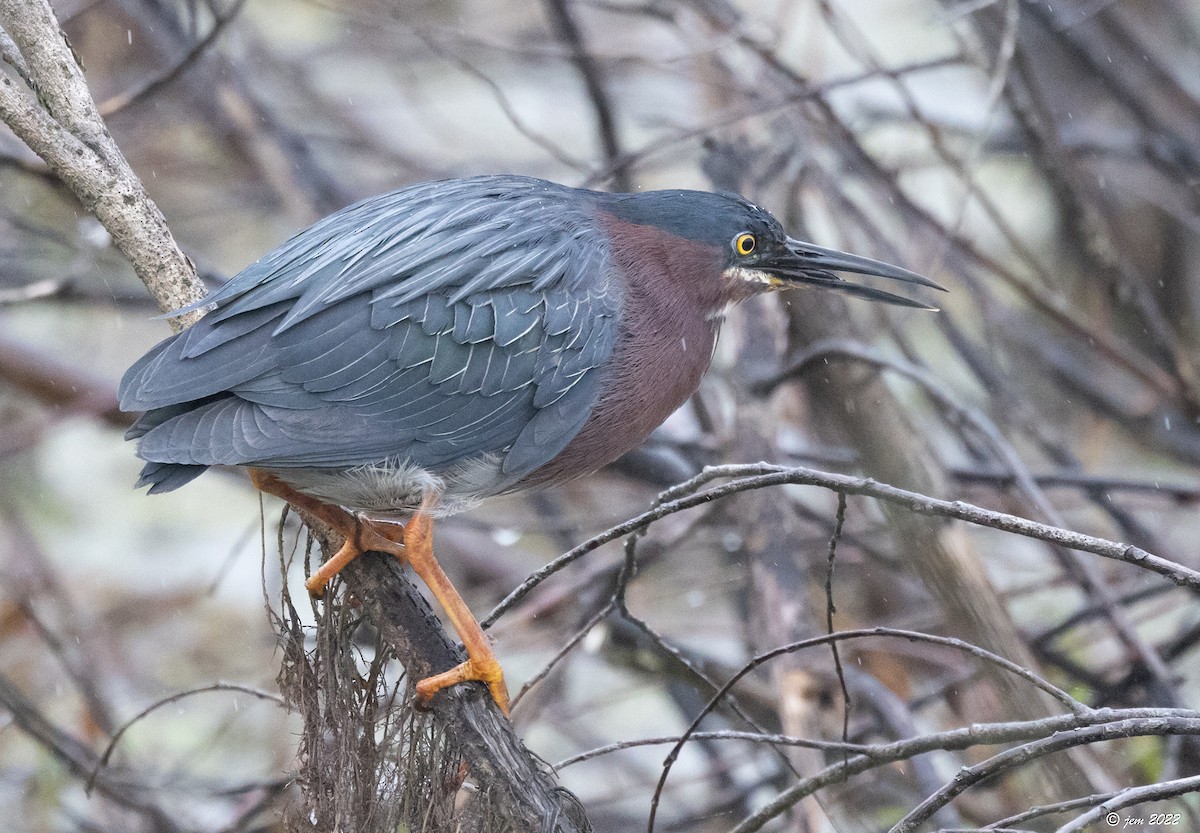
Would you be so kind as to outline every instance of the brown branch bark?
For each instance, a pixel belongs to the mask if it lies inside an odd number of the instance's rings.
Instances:
[[[436,718],[452,732],[464,758],[470,762],[473,778],[491,792],[491,799],[517,830],[559,831],[566,833],[590,829],[581,807],[570,793],[557,787],[548,771],[528,752],[498,709],[484,685],[472,682],[445,689],[433,699],[432,708]],[[448,640],[440,623],[416,588],[405,579],[398,563],[392,556],[370,552],[350,563],[341,575],[388,642],[404,660],[408,674],[418,678],[452,667],[465,659],[459,647]]]

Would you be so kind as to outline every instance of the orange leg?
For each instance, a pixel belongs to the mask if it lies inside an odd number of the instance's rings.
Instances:
[[[463,599],[439,565],[432,551],[432,518],[422,506],[404,526],[401,540],[397,541],[387,528],[395,525],[362,518],[343,509],[302,494],[267,472],[250,468],[252,483],[261,491],[280,497],[301,511],[325,523],[345,537],[345,543],[332,557],[315,570],[306,583],[309,592],[319,599],[331,578],[363,551],[378,551],[391,554],[407,563],[426,584],[443,609],[465,647],[468,659],[455,668],[419,681],[416,686],[418,697],[426,703],[440,690],[456,683],[477,680],[486,683],[499,708],[508,715],[509,699],[501,667],[485,634]]]
[[[443,608],[466,650],[468,659],[453,669],[419,681],[416,686],[417,695],[427,702],[441,689],[460,682],[478,680],[486,683],[494,699],[505,714],[509,714],[509,697],[502,670],[482,629],[466,604],[435,558],[432,547],[432,517],[424,511],[417,511],[404,528],[404,542],[407,560],[415,573],[424,581]]]

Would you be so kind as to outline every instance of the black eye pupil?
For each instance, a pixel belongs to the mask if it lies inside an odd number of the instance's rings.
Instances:
[[[740,254],[746,255],[752,253],[755,247],[755,239],[752,235],[746,234],[739,237],[737,244],[737,248]]]

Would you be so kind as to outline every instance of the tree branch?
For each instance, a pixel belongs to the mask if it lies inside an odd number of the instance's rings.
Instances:
[[[102,223],[164,311],[180,309],[203,298],[206,293],[191,264],[176,243],[159,208],[151,200],[105,126],[88,89],[81,68],[47,0],[0,0],[0,23],[11,40],[4,43],[7,60],[10,42],[23,59],[27,83],[37,100],[7,75],[0,75],[0,118],[37,154]],[[199,311],[170,320],[178,331],[201,315]],[[14,57],[9,62],[20,68],[23,64]]]
[[[156,831],[172,833],[180,829],[169,812],[157,803],[154,790],[126,771],[98,770],[98,759],[94,751],[76,738],[66,733],[47,719],[34,702],[27,697],[6,677],[0,674],[0,706],[8,713],[15,724],[31,738],[49,751],[74,775],[82,779],[95,772],[95,788],[115,803],[144,815]]]
[[[574,833],[591,829],[575,797],[558,787],[547,770],[530,754],[513,731],[512,724],[501,715],[484,684],[474,683],[451,686],[434,697],[431,705],[436,719],[452,733],[477,782],[492,792],[492,799],[506,817],[517,823],[516,828]],[[405,578],[395,557],[379,553],[367,553],[351,562],[340,574],[382,634],[403,659],[408,674],[416,679],[454,666],[465,659],[459,646],[451,642],[420,592]]]
[[[976,765],[961,769],[950,783],[924,801],[890,829],[889,833],[912,833],[941,807],[972,786],[1011,768],[1021,766],[1051,753],[1085,744],[1120,738],[1173,734],[1182,735],[1200,735],[1200,722],[1189,709],[1181,714],[1144,719],[1136,718],[1070,729],[1004,751]],[[1184,788],[1175,792],[1170,791],[1179,784],[1169,786],[1165,784],[1153,785],[1166,797],[1194,790],[1194,783],[1185,783]],[[737,833],[746,833],[759,828],[745,823],[736,828]],[[1136,801],[1153,800],[1148,797],[1139,796]],[[1106,804],[1117,803],[1115,799]]]
[[[571,53],[571,59],[583,80],[595,114],[597,131],[607,167],[611,170],[614,185],[617,191],[631,191],[631,181],[626,167],[614,164],[622,157],[622,149],[618,137],[611,101],[603,82],[601,69],[595,57],[588,51],[581,31],[566,0],[546,0],[546,6],[557,36],[564,41]]]
[[[866,496],[903,507],[914,513],[960,520],[1124,562],[1162,575],[1180,586],[1200,591],[1200,572],[1130,545],[1083,534],[960,501],[948,501],[878,482],[870,478],[860,478],[799,467],[790,468],[764,463],[707,467],[700,475],[663,493],[655,507],[592,537],[535,572],[500,602],[482,622],[486,628],[519,602],[540,583],[572,562],[605,544],[631,533],[644,530],[661,518],[745,491],[787,484],[816,486],[840,493]],[[696,492],[704,484],[718,478],[732,478],[731,482]]]

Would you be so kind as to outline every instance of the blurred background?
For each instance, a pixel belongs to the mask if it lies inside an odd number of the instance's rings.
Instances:
[[[440,526],[439,555],[479,616],[552,557],[649,507],[660,491],[712,464],[766,461],[853,474],[1123,542],[1200,570],[1200,373],[1200,7],[1189,0],[777,0],[596,0],[393,2],[62,0],[54,4],[113,134],[206,281],[215,286],[310,222],[360,198],[429,178],[512,171],[600,189],[694,188],[736,190],[774,212],[797,237],[904,265],[949,287],[937,315],[798,290],[733,310],[703,390],[641,449],[601,474],[556,491],[498,500]],[[139,468],[114,399],[120,373],[169,330],[104,230],[5,127],[0,127],[0,697],[0,816],[25,831],[281,830],[304,800],[293,785],[300,719],[279,704],[276,610],[284,587],[303,600],[301,564],[280,571],[277,501],[261,501],[240,472],[210,472],[189,488],[153,499],[131,489]],[[954,637],[1003,655],[1095,707],[1200,707],[1200,608],[1193,592],[1136,567],[989,530],[917,517],[851,497],[837,543],[832,615],[824,589],[839,500],[824,489],[790,486],[752,491],[662,520],[638,543],[638,575],[619,585],[625,552],[616,541],[557,573],[490,629],[514,691],[568,649],[513,712],[519,734],[579,797],[597,831],[643,830],[668,745],[647,745],[570,760],[611,744],[680,734],[718,685],[759,652],[827,631],[882,625]],[[867,638],[841,644],[850,742],[883,743],[981,722],[1035,720],[1064,711],[1025,682],[946,645]],[[1166,734],[1101,743],[1043,758],[971,789],[933,819],[940,828],[973,829],[1041,805],[1189,776],[1200,768],[1196,738]],[[664,786],[656,830],[726,831],[843,753],[712,738],[688,744]],[[769,731],[830,742],[842,739],[844,698],[828,647],[783,656],[757,669],[701,728]],[[945,747],[827,788],[766,822],[766,830],[884,830],[959,772],[1003,747]],[[113,758],[124,788],[88,796],[77,768],[143,709],[185,693],[153,710],[121,736]],[[1180,812],[1183,825],[1199,826],[1195,794],[1123,813]],[[1055,829],[1079,809],[1016,823],[1022,829]],[[321,611],[296,602],[309,629]]]

